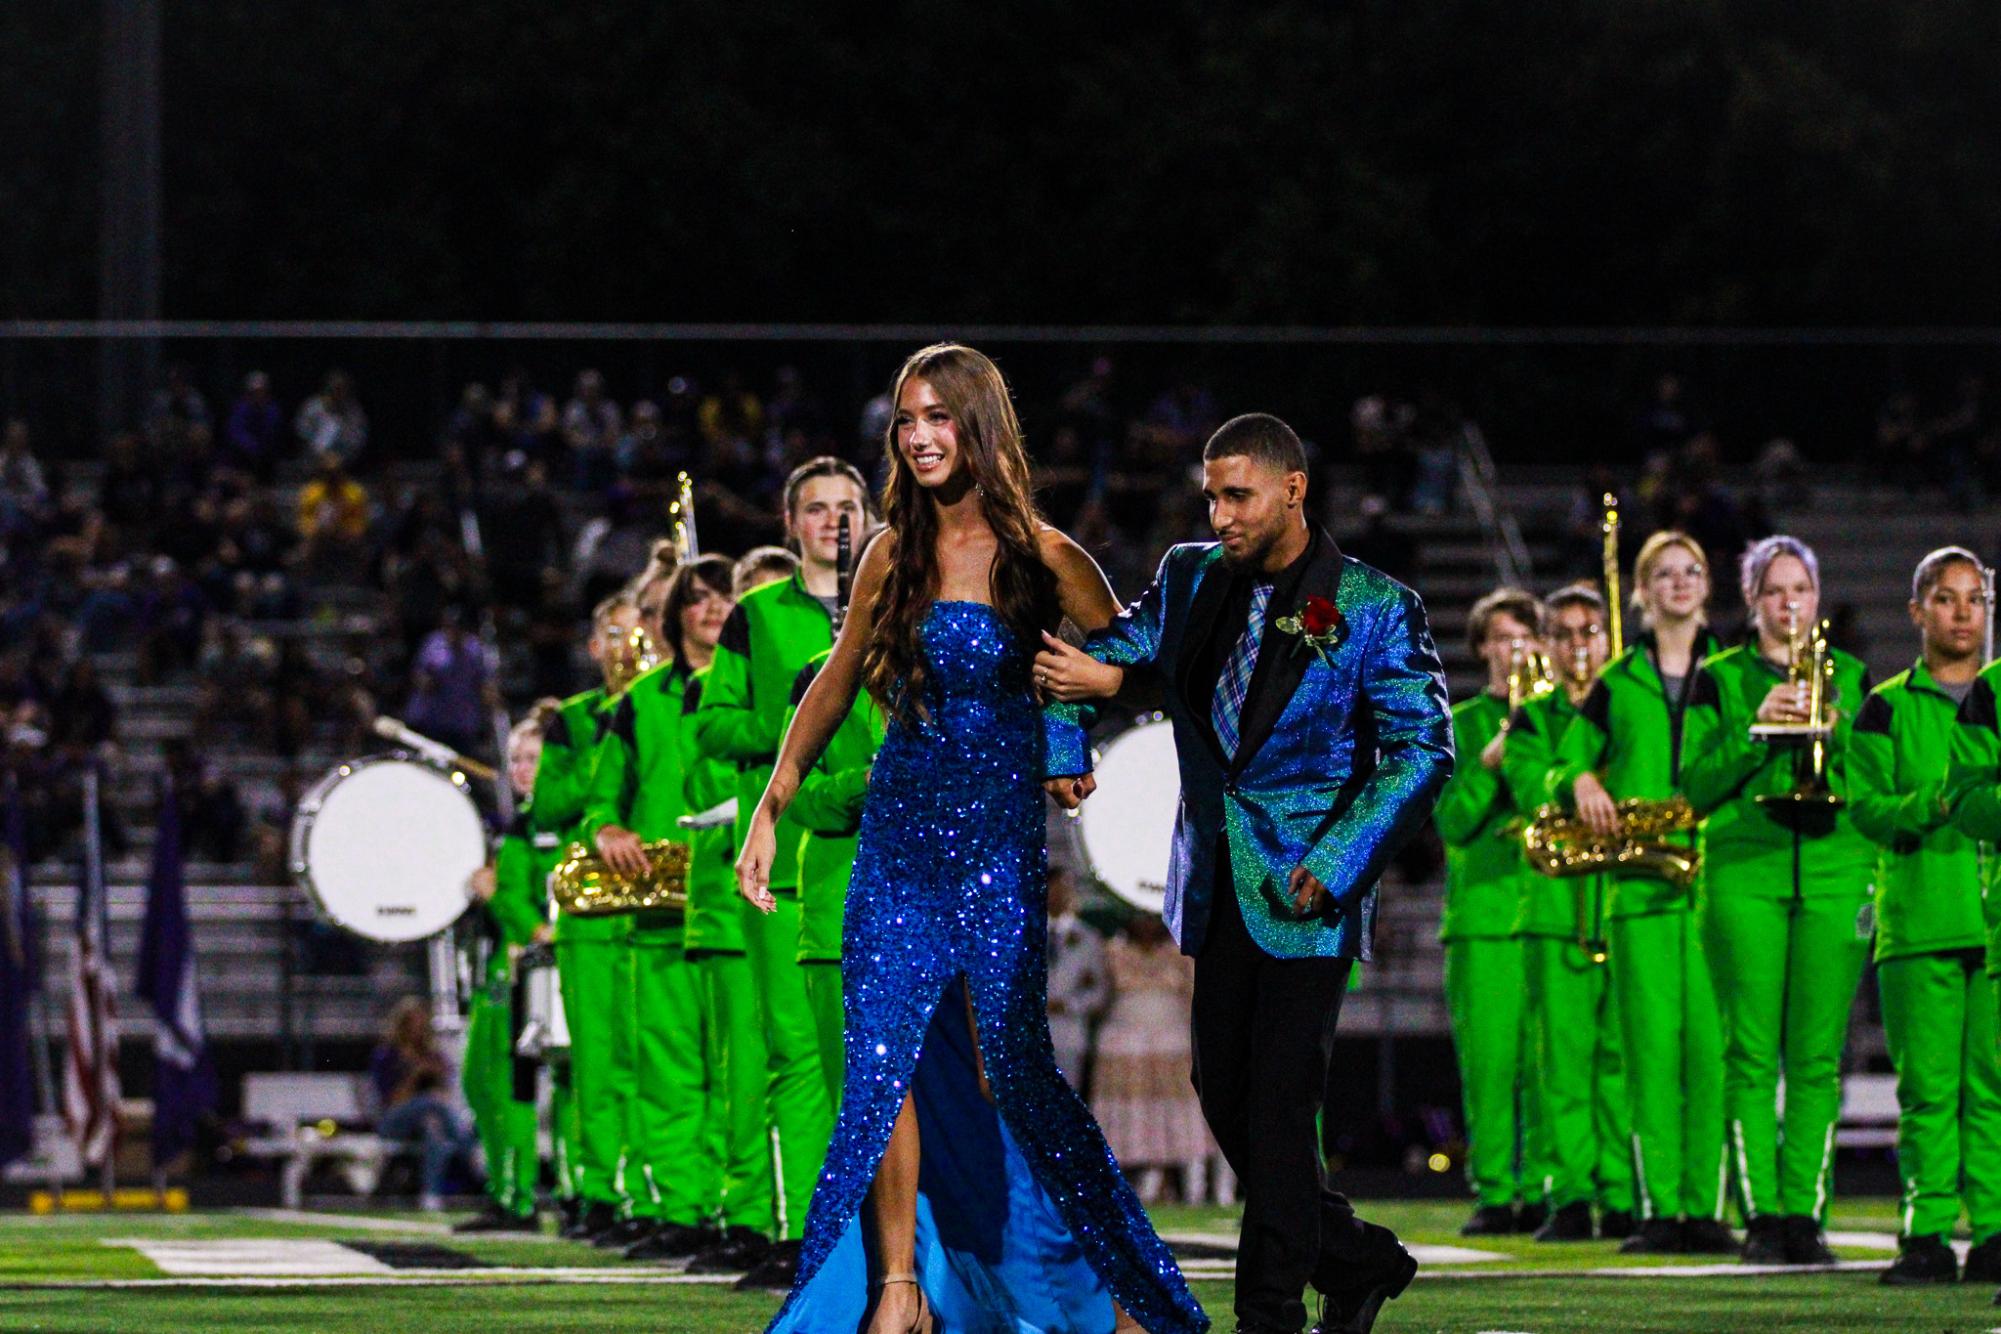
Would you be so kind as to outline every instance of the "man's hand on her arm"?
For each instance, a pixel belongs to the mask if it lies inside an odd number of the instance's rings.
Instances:
[[[1088,699],[1101,699],[1115,696],[1124,682],[1124,668],[1099,662],[1056,636],[1045,631],[1043,637],[1045,647],[1035,658],[1033,679],[1045,697],[1067,703]]]

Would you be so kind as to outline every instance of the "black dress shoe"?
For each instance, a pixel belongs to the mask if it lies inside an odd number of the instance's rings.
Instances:
[[[1645,1221],[1619,1247],[1621,1254],[1677,1254],[1682,1252],[1682,1227],[1677,1220],[1655,1218]]]
[[[1837,1259],[1829,1246],[1817,1220],[1808,1215],[1790,1215],[1781,1219],[1785,1258],[1787,1264],[1820,1266],[1836,1264]]]
[[[716,1244],[696,1255],[689,1263],[687,1272],[691,1274],[744,1273],[754,1269],[773,1245],[764,1235],[749,1228],[733,1226],[724,1229]]]
[[[593,1236],[592,1243],[597,1248],[623,1250],[649,1237],[659,1225],[657,1219],[634,1217],[621,1221]]]
[[[518,1215],[490,1205],[482,1213],[453,1226],[451,1230],[454,1235],[511,1233],[524,1233],[535,1234],[540,1232],[540,1222],[536,1214]]]
[[[1972,1247],[1964,1264],[1962,1279],[1967,1282],[1992,1282],[2001,1281],[2001,1233]]]
[[[1634,1216],[1631,1212],[1622,1210],[1608,1210],[1601,1214],[1598,1226],[1598,1235],[1600,1239],[1613,1240],[1623,1240],[1632,1236],[1635,1230],[1636,1224]]]
[[[1339,1265],[1325,1258],[1313,1276],[1313,1285],[1323,1298],[1321,1318],[1314,1328],[1316,1334],[1369,1334],[1383,1305],[1404,1293],[1418,1272],[1418,1264],[1390,1229],[1366,1222],[1359,1256]]]
[[[557,1204],[558,1230],[559,1236],[577,1223],[583,1211],[583,1202],[578,1196],[559,1200]]]
[[[1730,1229],[1720,1221],[1713,1219],[1691,1218],[1682,1223],[1682,1249],[1684,1253],[1725,1255],[1736,1254],[1739,1249],[1739,1242]]]
[[[1901,1241],[1897,1259],[1881,1276],[1881,1283],[1888,1286],[1912,1286],[1955,1282],[1958,1278],[1957,1258],[1943,1237],[1934,1235],[1907,1237]]]
[[[707,1229],[662,1222],[646,1236],[628,1246],[623,1253],[623,1258],[635,1261],[675,1260],[690,1257],[714,1245],[719,1235]]]
[[[1515,1215],[1515,1231],[1524,1234],[1533,1234],[1540,1230],[1549,1217],[1549,1210],[1546,1204],[1536,1203],[1522,1205]]]
[[[611,1204],[599,1202],[590,1204],[582,1209],[572,1223],[564,1228],[561,1235],[565,1240],[589,1241],[602,1232],[618,1224],[615,1208]]]
[[[1559,1207],[1534,1233],[1532,1238],[1538,1242],[1560,1242],[1589,1241],[1593,1239],[1593,1224],[1590,1204],[1584,1201],[1579,1201]]]
[[[1746,1234],[1739,1253],[1740,1260],[1745,1264],[1776,1265],[1787,1263],[1785,1218],[1774,1215],[1759,1215],[1750,1219],[1746,1227]]]
[[[1472,1216],[1459,1230],[1461,1236],[1489,1236],[1513,1234],[1517,1230],[1514,1210],[1508,1206],[1489,1206],[1477,1207]]]
[[[769,1290],[789,1293],[797,1280],[802,1242],[795,1240],[776,1243],[752,1269],[734,1284],[735,1291]]]

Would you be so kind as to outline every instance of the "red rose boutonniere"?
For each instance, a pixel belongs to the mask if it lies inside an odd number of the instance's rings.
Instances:
[[[1310,646],[1324,662],[1331,666],[1328,651],[1337,646],[1346,633],[1346,620],[1333,601],[1322,595],[1310,595],[1296,614],[1279,618],[1272,624],[1280,632],[1296,636],[1298,646]]]

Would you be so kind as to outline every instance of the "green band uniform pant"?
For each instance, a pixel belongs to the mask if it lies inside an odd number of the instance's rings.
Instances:
[[[1840,1064],[1854,999],[1866,958],[1868,939],[1858,931],[1859,896],[1779,899],[1711,889],[1701,911],[1701,933],[1723,1025],[1723,1100],[1728,1148],[1742,1216],[1807,1216],[1824,1221],[1831,1200],[1835,1133],[1840,1111]],[[1777,1111],[1781,1077],[1785,1089],[1783,1124]]]
[[[720,1198],[722,1222],[727,1226],[744,1227],[769,1235],[776,1229],[773,1141],[767,1109],[768,1061],[755,977],[747,956],[738,952],[700,955],[697,964],[710,1017],[712,1096],[720,1108]]]
[[[808,1205],[822,1167],[835,1120],[820,1067],[818,1040],[806,991],[805,970],[796,960],[800,905],[796,891],[776,890],[776,909],[769,914],[752,913],[745,919],[745,945],[756,987],[767,1054],[766,1112],[777,1139],[779,1193],[778,1206],[781,1240],[802,1239]]]
[[[1540,1202],[1540,1182],[1525,1179],[1523,1158],[1527,1143],[1524,1092],[1534,1081],[1525,1077],[1526,1036],[1522,944],[1516,937],[1454,939],[1445,944],[1445,987],[1461,1078],[1467,1144],[1466,1169],[1469,1182],[1481,1206],[1510,1206],[1518,1200]]]
[[[1633,1212],[1631,1131],[1617,1000],[1608,962],[1595,962],[1575,940],[1529,935],[1522,940],[1530,1032],[1539,1087],[1535,1127],[1542,1145],[1535,1157],[1548,1166],[1547,1203],[1551,1210],[1586,1201],[1606,1211]]]
[[[570,1039],[571,1078],[578,1125],[579,1156],[575,1168],[579,1196],[588,1204],[623,1206],[627,1198],[622,1174],[635,1053],[632,1030],[632,950],[628,940],[559,941],[557,948],[559,976]]]
[[[1722,1218],[1727,1170],[1723,1123],[1721,1028],[1714,991],[1693,912],[1674,911],[1612,918],[1610,961],[1621,1025],[1632,1136],[1636,1205],[1644,1219]]]
[[[637,1174],[628,1166],[627,1182],[636,1215],[688,1227],[698,1226],[707,1216],[718,1191],[719,1167],[711,1156],[705,1130],[707,1064],[704,1055],[697,971],[685,961],[679,938],[639,930],[632,941],[633,1000],[636,1061],[635,1095],[629,1103],[628,1143]]]
[[[1899,1103],[1898,1162],[1903,1183],[1902,1230],[1905,1236],[1948,1235],[1956,1224],[1963,1199],[1976,1243],[2001,1232],[2001,1056],[1997,1056],[1995,979],[1986,973],[1976,951],[1902,956],[1878,962],[1877,975],[1887,1045],[1897,1074]]]

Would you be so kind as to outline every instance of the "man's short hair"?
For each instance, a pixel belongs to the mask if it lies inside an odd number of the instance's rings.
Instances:
[[[866,479],[853,464],[834,456],[820,455],[802,462],[791,471],[783,485],[783,512],[789,518],[797,506],[799,494],[807,482],[822,477],[832,477],[851,482],[859,493],[864,513],[872,521],[876,516],[875,502]]]
[[[1216,430],[1205,445],[1202,457],[1205,462],[1226,457],[1243,456],[1278,467],[1281,471],[1305,473],[1308,469],[1305,450],[1297,434],[1281,419],[1267,413],[1247,413],[1230,419]]]

